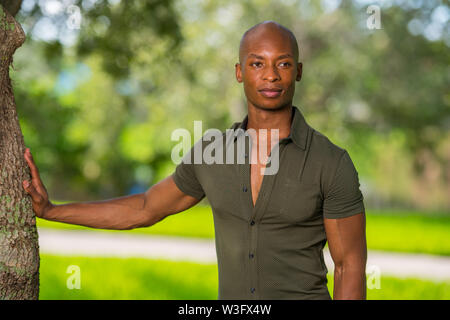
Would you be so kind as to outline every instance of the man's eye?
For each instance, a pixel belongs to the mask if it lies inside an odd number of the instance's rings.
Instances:
[[[260,62],[254,62],[250,64],[251,66],[256,67],[261,67],[262,65],[262,63]]]
[[[289,67],[291,64],[288,62],[282,62],[281,61],[280,66],[285,67]]]

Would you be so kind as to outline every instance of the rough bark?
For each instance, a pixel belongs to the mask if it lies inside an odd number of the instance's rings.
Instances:
[[[22,181],[30,178],[29,169],[23,157],[25,146],[17,115],[15,102],[9,72],[13,59],[13,53],[25,42],[25,35],[19,23],[0,5],[0,299],[38,299],[39,293],[39,254],[38,237],[34,212],[33,212],[30,198],[23,189]]]
[[[10,13],[14,18],[20,9],[22,2],[22,0],[0,0],[0,5],[2,5],[4,9]]]

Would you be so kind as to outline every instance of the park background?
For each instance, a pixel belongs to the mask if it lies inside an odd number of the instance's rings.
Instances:
[[[203,120],[203,130],[214,128],[224,130],[246,115],[246,107],[242,87],[235,80],[234,65],[238,60],[239,40],[245,30],[263,20],[274,20],[291,29],[298,38],[304,78],[297,85],[294,104],[300,108],[309,124],[348,151],[358,172],[367,212],[367,238],[369,250],[438,256],[450,260],[450,160],[449,23],[450,9],[444,1],[342,1],[246,0],[242,1],[160,0],[143,1],[97,0],[24,0],[17,18],[27,34],[27,41],[15,54],[11,73],[19,118],[26,145],[32,152],[52,201],[57,203],[106,199],[144,191],[173,172],[172,149],[178,142],[170,140],[172,131],[183,127],[192,132],[194,120]],[[217,299],[217,265],[159,259],[51,254],[41,246],[41,299]],[[450,299],[450,279],[434,279],[387,274],[381,270],[381,288],[368,290],[368,299]],[[206,200],[202,205],[168,218],[149,228],[120,232],[120,234],[214,239],[212,214]],[[44,221],[38,219],[38,232],[108,232]],[[71,265],[80,266],[81,289],[69,289],[67,268]],[[372,28],[378,10],[381,28]]]

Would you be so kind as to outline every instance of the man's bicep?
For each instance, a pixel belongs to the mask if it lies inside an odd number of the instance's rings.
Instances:
[[[324,218],[332,219],[335,218],[343,218],[358,214],[365,211],[364,202],[363,203],[364,198],[360,189],[358,173],[348,153],[345,151],[340,158],[338,166],[332,180],[332,183],[326,189],[323,202],[323,212]]]
[[[176,184],[172,175],[171,175],[148,189],[145,193],[144,209],[155,219],[159,221],[170,215],[184,211],[188,209],[201,201],[203,197],[200,198],[189,195],[183,192]]]
[[[189,151],[183,158],[181,162],[177,165],[173,174],[172,175],[173,181],[179,189],[185,194],[198,199],[205,197],[205,193],[201,184],[198,177],[197,173],[199,166],[195,164],[194,157],[195,152],[195,148],[198,148],[202,142],[201,138]]]
[[[366,239],[365,230],[366,223],[365,218],[365,213],[363,212],[345,218],[333,219],[324,218],[324,223],[328,244],[329,250],[335,264],[338,265],[342,264],[346,262],[355,265],[363,264],[365,265],[367,257]]]

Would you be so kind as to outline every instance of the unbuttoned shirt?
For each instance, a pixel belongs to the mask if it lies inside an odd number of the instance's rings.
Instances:
[[[290,135],[286,138],[279,140],[278,147],[279,166],[276,174],[264,175],[255,206],[253,205],[250,175],[250,163],[251,139],[246,133],[248,117],[232,125],[232,136],[222,133],[223,147],[215,150],[219,156],[222,149],[223,163],[213,163],[209,160],[198,163],[200,153],[194,154],[197,147],[206,152],[210,144],[221,139],[205,139],[206,134],[194,145],[177,166],[173,175],[174,182],[182,192],[198,199],[206,197],[212,209],[215,231],[215,241],[218,264],[219,291],[217,299],[331,299],[327,287],[327,268],[324,261],[323,250],[327,240],[324,225],[324,218],[337,219],[361,213],[365,210],[357,172],[347,151],[334,144],[325,136],[308,125],[299,109],[293,105]],[[226,153],[231,154],[233,149],[232,161],[226,161]],[[238,146],[243,136],[245,143],[244,148]]]

